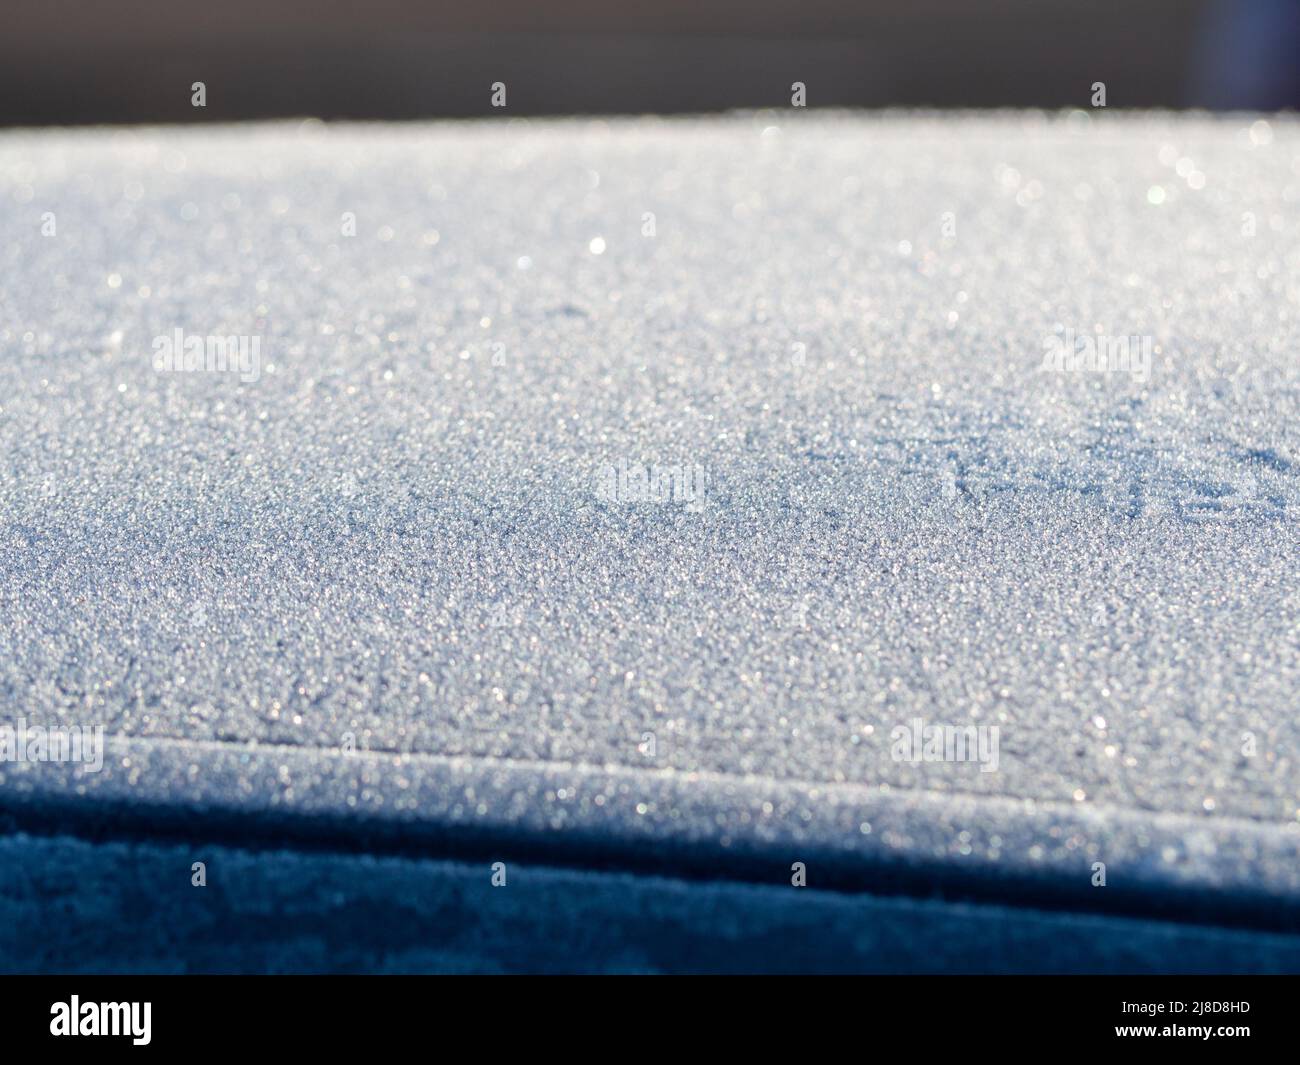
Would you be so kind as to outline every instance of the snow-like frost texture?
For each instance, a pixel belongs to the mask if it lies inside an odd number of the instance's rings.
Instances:
[[[724,845],[781,816],[778,835],[905,850],[917,840],[762,795],[842,787],[870,803],[914,795],[929,852],[1032,863],[1074,838],[1017,815],[1020,800],[1090,820],[1080,868],[1106,852],[1108,824],[1172,814],[1208,828],[1169,829],[1159,850],[1126,843],[1142,876],[1178,865],[1207,876],[1236,826],[1274,833],[1270,858],[1242,845],[1240,877],[1295,859],[1300,729],[1300,363],[1300,131],[1294,121],[1151,116],[860,117],[796,113],[758,117],[4,133],[0,157],[0,700],[33,723],[103,724],[120,745],[105,774],[124,795],[293,807],[305,794],[347,810],[417,785],[419,759],[472,758],[438,816],[545,822],[576,801],[591,832],[719,831]],[[259,378],[155,370],[153,340],[176,331],[261,337]],[[999,728],[1000,765],[894,761],[890,734],[913,721]],[[1150,374],[1044,371],[1048,339],[1064,333],[1149,340]],[[701,506],[601,498],[601,469],[621,463],[704,468]],[[670,769],[689,807],[599,800],[601,773],[643,773],[647,797]],[[221,770],[221,794],[203,784],[224,744],[295,750],[278,775]],[[367,764],[379,780],[317,771],[352,741],[360,752],[409,752],[415,760]],[[501,762],[547,773],[557,787],[483,788]],[[44,786],[56,768],[0,766],[0,793]],[[583,774],[580,800],[564,787],[566,765]]]

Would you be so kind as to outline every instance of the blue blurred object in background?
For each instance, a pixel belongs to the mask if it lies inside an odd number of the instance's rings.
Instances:
[[[1216,110],[1279,110],[1300,107],[1300,73],[1296,64],[1300,53],[1300,3],[1295,0],[1221,0],[1207,8],[1192,63],[1188,94],[1190,103]]]

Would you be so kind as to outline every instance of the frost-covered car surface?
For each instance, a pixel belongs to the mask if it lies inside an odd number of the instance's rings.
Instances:
[[[689,900],[744,895],[727,948],[684,935],[665,955],[642,943],[546,949],[504,957],[500,942],[352,946],[351,967],[725,968],[748,956],[735,946],[833,909],[863,937],[858,955],[793,955],[769,967],[979,968],[991,955],[880,948],[891,906],[967,906],[986,920],[1109,927],[1115,952],[1068,953],[1049,930],[1005,950],[1019,968],[1300,967],[1300,720],[1300,362],[1300,130],[1294,120],[1123,115],[855,116],[790,112],[711,118],[8,132],[0,146],[0,698],[8,723],[104,728],[104,764],[0,760],[5,853],[32,866],[5,879],[0,905],[35,914],[77,847],[159,875],[101,880],[125,930],[141,897],[175,916],[174,967],[332,967],[330,950],[210,953],[188,941],[195,908],[235,888],[212,868],[209,895],[188,895],[196,840],[263,877],[250,905],[274,917],[281,868],[343,870],[312,913],[347,906],[350,890],[384,893],[432,862],[469,907],[513,906],[545,925],[565,908],[554,893],[484,902],[494,861],[542,878],[591,877],[612,913],[663,883]],[[12,930],[0,956],[6,968],[70,966]],[[1215,940],[1200,954],[1132,945],[1184,934]],[[103,956],[158,966],[123,939]]]

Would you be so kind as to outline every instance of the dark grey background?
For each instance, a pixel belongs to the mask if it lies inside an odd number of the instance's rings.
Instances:
[[[50,0],[6,12],[0,42],[0,124],[213,121],[296,115],[344,118],[412,118],[490,114],[490,83],[506,81],[511,114],[702,111],[735,107],[789,106],[791,81],[806,82],[809,106],[1087,107],[1093,81],[1106,82],[1109,106],[1275,110],[1300,104],[1295,57],[1300,51],[1300,4],[1293,0],[917,0],[665,0],[639,5],[570,0],[544,4],[523,0],[458,3],[376,0],[361,5],[330,0],[124,0],[108,5],[83,0]],[[189,86],[200,79],[207,85],[207,108],[192,108]]]

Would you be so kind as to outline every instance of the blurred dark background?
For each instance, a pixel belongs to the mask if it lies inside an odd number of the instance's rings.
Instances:
[[[336,119],[488,115],[491,83],[506,82],[509,114],[700,111],[736,107],[789,107],[791,82],[806,82],[808,106],[1088,107],[1093,82],[1105,82],[1108,106],[1275,110],[1300,105],[1300,0],[741,0],[657,0],[637,5],[589,0],[442,2],[438,0],[143,0],[8,2],[0,31],[0,124],[208,121],[310,115]],[[206,83],[207,107],[191,107],[191,84]]]

